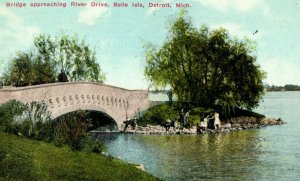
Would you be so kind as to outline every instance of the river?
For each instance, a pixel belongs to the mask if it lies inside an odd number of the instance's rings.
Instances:
[[[270,117],[280,118],[289,123],[284,125],[225,133],[198,135],[138,135],[118,134],[106,136],[103,135],[99,137],[107,145],[109,153],[131,163],[143,164],[147,172],[164,180],[268,180],[272,181],[291,180],[300,180],[300,92],[268,92],[264,97],[260,105],[255,111]]]

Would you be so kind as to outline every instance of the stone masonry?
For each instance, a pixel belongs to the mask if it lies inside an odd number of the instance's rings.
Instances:
[[[25,103],[35,101],[44,102],[52,113],[52,119],[56,118],[64,114],[78,110],[93,110],[102,112],[108,115],[115,120],[119,130],[120,130],[124,120],[126,120],[126,117],[131,118],[140,111],[142,111],[150,107],[150,103],[147,90],[129,90],[108,85],[88,82],[66,82],[62,83],[55,83],[15,88],[15,87],[0,89],[0,105],[10,100],[15,99]]]

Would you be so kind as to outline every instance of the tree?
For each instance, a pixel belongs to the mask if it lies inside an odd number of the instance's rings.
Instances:
[[[24,86],[40,84],[49,83],[55,82],[56,77],[55,68],[55,64],[48,59],[42,59],[37,55],[36,55],[32,52],[27,53],[23,52],[18,52],[20,53],[17,53],[16,57],[12,59],[11,63],[10,63],[7,71],[4,75],[3,78],[5,82],[5,84],[9,85],[20,86]]]
[[[55,82],[59,73],[64,70],[71,81],[91,81],[102,82],[105,80],[105,76],[102,72],[99,65],[96,60],[95,52],[91,50],[84,40],[80,41],[76,37],[72,37],[65,35],[53,39],[48,35],[42,34],[34,38],[34,49],[27,53],[25,52],[17,53],[17,57],[13,58],[6,72],[3,77],[6,85],[25,86]]]
[[[30,60],[30,55],[25,53],[18,53],[16,57],[12,60],[11,65],[8,70],[8,72],[4,77],[5,82],[16,85],[17,86],[23,86],[28,85],[30,84],[30,80],[32,75],[31,70],[32,72],[32,63]]]
[[[33,85],[40,84],[51,83],[55,82],[56,78],[58,74],[57,73],[56,63],[49,54],[48,52],[52,52],[55,48],[55,46],[53,45],[49,36],[40,35],[36,37],[35,36],[34,42],[35,48],[32,54],[31,61],[32,59],[34,67],[33,72]],[[44,39],[40,39],[40,37],[45,37]]]
[[[146,62],[145,75],[154,86],[161,87],[169,85],[177,95],[180,102],[186,102],[196,106],[212,106],[217,105],[225,108],[236,107],[251,109],[258,105],[260,99],[264,91],[262,80],[264,77],[264,73],[256,63],[255,48],[254,43],[246,39],[244,40],[232,39],[226,30],[222,28],[214,30],[209,30],[207,26],[203,26],[199,29],[194,28],[190,20],[186,17],[183,11],[179,16],[171,25],[167,38],[162,47],[158,49],[150,43],[146,47]]]
[[[48,59],[55,63],[57,73],[63,70],[68,76],[71,81],[80,81],[84,80],[89,81],[103,82],[106,76],[101,72],[100,65],[96,61],[96,56],[95,52],[91,50],[84,40],[80,40],[76,37],[71,37],[67,35],[63,35],[54,39],[53,41],[49,35],[40,35],[36,37],[34,42],[40,57],[46,59]]]

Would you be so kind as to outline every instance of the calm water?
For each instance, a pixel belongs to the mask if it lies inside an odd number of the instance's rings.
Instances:
[[[154,136],[152,135],[112,135],[101,139],[107,143],[109,153],[122,159],[132,163],[144,164],[146,171],[160,178],[167,180],[273,180],[300,180],[300,92],[276,92],[267,94],[261,104],[255,111],[264,114],[269,117],[280,117],[289,123],[285,125],[269,127],[257,130],[247,130],[221,134],[199,135]]]

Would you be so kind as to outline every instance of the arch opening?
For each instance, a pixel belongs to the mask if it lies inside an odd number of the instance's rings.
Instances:
[[[78,111],[74,111],[68,112],[59,116],[54,119],[53,120],[53,121],[64,120],[69,121],[66,119],[68,119],[70,115],[77,115],[73,113],[80,112],[84,114],[83,118],[82,116],[80,116],[74,119],[86,119],[90,124],[88,131],[114,131],[118,130],[118,126],[117,123],[112,117],[105,113],[100,111],[92,110],[76,110]]]
[[[89,110],[89,118],[90,118],[92,122],[92,126],[90,130],[105,131],[114,131],[118,130],[118,127],[116,121],[111,117],[107,114],[103,112],[91,110],[90,112]]]

